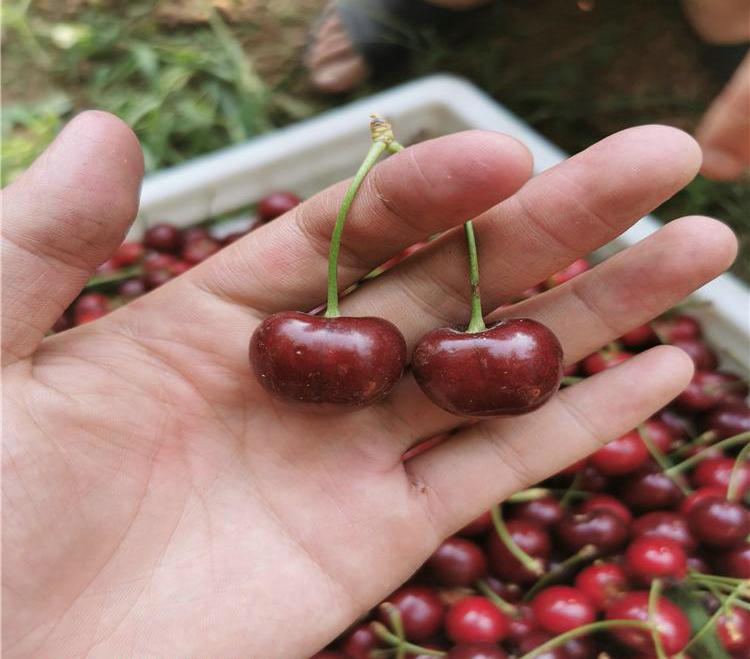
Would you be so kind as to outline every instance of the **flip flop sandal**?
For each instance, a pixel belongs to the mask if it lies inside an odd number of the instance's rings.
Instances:
[[[310,53],[324,23],[333,14],[337,15],[356,54],[360,55],[370,73],[377,73],[386,70],[418,47],[419,41],[417,30],[427,25],[438,27],[455,19],[457,11],[437,6],[423,0],[336,0],[329,3],[313,27],[308,47],[308,68],[314,68],[310,63]]]

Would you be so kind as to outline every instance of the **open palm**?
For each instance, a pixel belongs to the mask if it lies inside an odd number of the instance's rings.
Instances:
[[[345,185],[332,187],[168,284],[94,323],[45,339],[45,333],[97,266],[113,252],[135,213],[143,162],[135,138],[119,120],[100,112],[79,116],[26,174],[3,193],[3,298],[4,453],[3,458],[3,630],[7,657],[207,657],[264,659],[309,656],[411,574],[442,539],[492,504],[563,467],[630,429],[673,397],[691,376],[690,360],[678,350],[662,346],[562,392],[535,414],[466,425],[429,403],[408,373],[385,403],[342,415],[315,415],[273,401],[257,384],[247,362],[248,339],[261,318],[280,309],[312,309],[324,299],[327,243]],[[431,327],[466,321],[469,309],[461,222],[476,217],[485,304],[492,310],[586,252],[610,240],[689,181],[700,166],[700,153],[691,138],[672,128],[644,126],[617,134],[527,183],[532,163],[523,145],[489,131],[462,133],[417,145],[375,167],[353,206],[344,236],[339,272],[342,288],[405,247],[438,231],[449,231],[413,258],[341,301],[343,314],[384,316],[400,328],[410,346]],[[659,313],[726,268],[735,255],[734,237],[722,224],[705,218],[685,218],[582,276],[531,300],[490,314],[536,317],[557,332],[569,364]],[[402,452],[422,439],[457,427],[450,440],[404,463]]]

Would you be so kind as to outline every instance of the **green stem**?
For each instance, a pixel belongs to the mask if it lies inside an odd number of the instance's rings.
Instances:
[[[639,628],[650,632],[653,626],[648,623],[634,620],[607,620],[588,624],[574,629],[553,638],[520,657],[519,659],[533,659],[546,652],[566,643],[570,640],[593,633],[619,627],[630,627]]]
[[[685,483],[683,478],[678,474],[669,474],[668,471],[672,465],[665,456],[653,443],[648,436],[644,425],[638,425],[637,431],[642,441],[647,448],[652,457],[662,470],[669,476],[682,492],[687,497],[691,492],[690,488]]]
[[[479,287],[479,273],[476,241],[472,221],[467,221],[464,226],[467,242],[469,261],[469,276],[471,288],[471,316],[469,324],[466,331],[470,333],[478,333],[486,330],[486,326],[483,319],[481,301]]]
[[[669,475],[679,473],[688,469],[700,462],[712,451],[727,448],[750,440],[750,431],[748,431],[723,440],[709,446],[695,455],[667,469],[665,473]]]
[[[483,580],[479,580],[474,584],[477,590],[494,604],[497,608],[510,617],[515,617],[518,613],[517,607],[502,598]]]
[[[417,654],[424,654],[429,656],[444,657],[446,652],[439,650],[434,650],[422,647],[403,640],[391,632],[380,622],[372,622],[370,626],[374,633],[382,640],[400,650]]]
[[[86,284],[86,289],[100,285],[115,283],[143,273],[143,267],[137,265],[126,268],[119,269],[112,272],[95,275],[90,278]]]
[[[492,506],[491,513],[492,520],[496,531],[500,539],[509,551],[522,565],[527,570],[533,574],[540,576],[544,570],[544,566],[541,561],[532,557],[519,547],[513,539],[508,531],[502,516],[501,505]]]
[[[575,472],[575,474],[573,479],[568,487],[563,494],[560,500],[561,507],[566,508],[569,506],[570,502],[574,495],[574,492],[578,491],[578,487],[583,479],[583,475],[582,471]]]
[[[535,582],[523,597],[523,601],[529,601],[541,590],[550,584],[560,579],[573,567],[581,563],[586,562],[594,558],[599,553],[594,545],[586,545],[578,551],[555,566],[555,568],[548,571]]]
[[[740,595],[742,584],[738,584],[734,591],[724,600],[722,604],[700,629],[690,640],[683,650],[687,650],[692,645],[698,642],[709,630],[714,629],[717,622],[722,613],[725,612],[730,613],[729,608],[732,604]]]
[[[520,503],[534,501],[550,496],[551,490],[545,488],[537,487],[535,488],[529,488],[516,493],[507,498],[507,502],[512,503]]]
[[[561,384],[564,386],[572,386],[581,382],[586,378],[574,376],[565,376],[561,378]]]
[[[737,456],[730,477],[727,493],[727,501],[733,501],[738,498],[741,481],[740,475],[742,466],[748,457],[750,450],[750,441],[740,451]]]
[[[657,659],[668,659],[663,647],[658,627],[655,623],[657,616],[658,601],[662,587],[662,583],[660,579],[653,579],[649,593],[648,604],[648,617],[651,624],[651,632],[656,655]]]

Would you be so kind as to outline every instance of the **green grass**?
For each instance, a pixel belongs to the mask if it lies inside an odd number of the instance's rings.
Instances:
[[[436,71],[449,71],[469,78],[567,151],[574,152],[617,130],[640,123],[661,122],[692,130],[724,81],[703,62],[700,45],[683,20],[676,0],[597,1],[592,12],[582,12],[572,0],[504,0],[477,14],[460,17],[447,32],[421,25],[403,34],[413,53],[413,60],[347,97],[329,98],[313,91],[300,62],[309,26],[323,5],[323,0],[220,0],[225,13],[208,12],[201,0],[131,0],[125,4],[104,0],[7,0],[3,7],[4,55],[3,59],[2,178],[5,183],[17,176],[49,142],[67,119],[82,108],[95,107],[116,113],[133,126],[143,145],[149,171],[243,140],[393,84]],[[698,212],[725,219],[739,233],[746,256],[750,243],[750,183],[718,184],[699,178],[656,212],[665,219]],[[744,255],[734,269],[750,282],[750,260]]]

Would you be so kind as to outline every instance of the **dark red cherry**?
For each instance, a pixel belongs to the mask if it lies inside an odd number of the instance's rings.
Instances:
[[[387,601],[397,608],[400,613],[406,639],[416,642],[424,641],[437,633],[443,623],[444,607],[436,591],[429,587],[417,585],[408,585],[403,587],[390,596]],[[383,623],[389,625],[389,620],[384,611],[378,610],[378,616]]]
[[[196,238],[191,241],[186,243],[182,249],[181,257],[187,264],[196,264],[208,258],[220,250],[221,246],[217,241],[209,237],[204,238]]]
[[[586,513],[570,514],[563,518],[556,528],[557,534],[564,546],[572,551],[576,551],[587,545],[592,545],[597,548],[600,554],[607,554],[616,550],[624,544],[628,536],[628,528],[621,518],[611,511],[602,509],[595,509]]]
[[[750,533],[750,511],[741,504],[721,498],[713,498],[709,497],[698,503],[689,513],[688,520],[691,531],[699,540],[708,545],[715,547],[728,548],[738,546],[744,543]]]
[[[153,226],[146,230],[143,239],[143,245],[148,248],[161,252],[173,252],[179,249],[182,243],[182,238],[181,231],[173,225],[166,223],[161,223]]]
[[[281,312],[266,318],[256,329],[250,341],[250,361],[258,380],[267,391],[285,400],[327,406],[360,407],[374,403],[387,395],[401,376],[406,360],[406,346],[404,338],[396,327],[384,319],[373,317],[344,317],[328,318],[297,312]]]
[[[604,494],[597,494],[582,502],[578,508],[578,513],[586,513],[592,510],[599,509],[608,510],[621,518],[626,525],[630,524],[633,518],[629,509],[616,498],[612,496]]]
[[[667,509],[677,507],[681,502],[684,496],[680,488],[671,478],[661,471],[651,470],[656,467],[651,467],[633,475],[623,484],[622,495],[625,504],[631,507],[643,510]]]
[[[719,639],[724,648],[730,653],[738,653],[745,652],[746,657],[750,646],[750,612],[744,609],[737,607],[730,607],[729,611],[721,615],[717,622],[716,632]]]
[[[712,409],[720,405],[736,386],[736,379],[731,377],[726,374],[715,371],[696,371],[687,387],[675,398],[675,404],[681,408],[690,412],[700,412]]]
[[[435,404],[452,413],[462,416],[479,417],[526,413],[538,408],[557,391],[562,373],[562,349],[556,336],[545,326],[531,319],[510,319],[492,325],[482,332],[467,333],[449,328],[440,328],[424,335],[417,343],[412,359],[412,371],[421,388]]]
[[[519,642],[539,627],[532,608],[529,604],[519,604],[514,615],[509,617],[508,629],[506,635],[506,640],[513,643]]]
[[[745,542],[737,546],[717,553],[714,563],[714,568],[723,575],[735,578],[744,579],[750,579],[750,543]]]
[[[458,537],[451,537],[444,541],[426,562],[426,568],[438,584],[449,587],[458,586],[470,586],[485,575],[487,568],[487,564],[484,553],[477,545],[469,540]]]
[[[557,472],[556,476],[575,476],[584,469],[588,462],[588,458],[584,458],[569,465],[558,472]]]
[[[696,369],[703,370],[714,370],[718,365],[718,358],[715,352],[708,347],[704,342],[698,339],[680,339],[672,342],[672,345],[685,351],[694,363]]]
[[[580,479],[578,484],[578,488],[587,492],[601,492],[607,489],[610,484],[610,478],[602,473],[595,467],[591,464],[586,464],[580,474]]]
[[[168,270],[147,270],[142,277],[143,284],[146,290],[152,290],[166,283],[175,276]]]
[[[211,237],[208,231],[204,227],[196,226],[183,229],[182,238],[182,244],[185,245],[197,240],[201,240],[210,239]]]
[[[139,242],[126,242],[118,247],[111,259],[118,268],[132,265],[138,261],[143,257],[145,249],[143,244]]]
[[[637,431],[633,430],[610,442],[590,456],[590,463],[605,475],[621,475],[633,472],[644,464],[649,459],[649,452]]]
[[[600,562],[588,566],[578,573],[575,579],[575,587],[585,594],[597,610],[603,610],[627,590],[628,581],[626,573],[619,564],[608,562]]]
[[[532,608],[538,624],[545,630],[554,634],[559,634],[593,622],[597,616],[593,605],[586,594],[576,588],[562,585],[549,587],[536,594],[532,601]]]
[[[607,620],[635,620],[654,623],[658,631],[659,637],[664,650],[670,656],[681,651],[689,641],[691,633],[691,626],[686,616],[679,608],[664,597],[657,598],[653,618],[649,614],[649,593],[645,591],[635,591],[626,594],[613,602],[607,610],[606,615]],[[654,646],[651,632],[635,628],[613,627],[608,631],[628,647],[644,652],[654,652]]]
[[[458,533],[463,536],[468,536],[470,537],[485,534],[492,526],[491,511],[487,511],[461,529]]]
[[[110,308],[110,301],[108,297],[100,293],[84,293],[77,299],[73,306],[74,312],[77,313],[81,313],[93,311],[108,311]]]
[[[547,288],[552,288],[564,283],[590,269],[590,266],[587,260],[583,258],[579,258],[564,268],[551,275],[547,280],[546,283]]]
[[[552,640],[553,636],[547,632],[541,630],[533,632],[518,643],[518,651],[522,655],[532,651],[545,643]],[[536,655],[533,659],[568,659],[567,655],[562,645],[560,645]]]
[[[485,577],[484,580],[491,590],[500,596],[504,600],[511,603],[519,603],[523,594],[522,588],[518,584],[510,582],[503,582],[490,574]]]
[[[276,192],[268,195],[263,198],[258,202],[257,211],[258,215],[262,222],[267,222],[276,218],[290,210],[301,203],[301,199],[293,193],[289,192]]]
[[[634,537],[668,538],[678,543],[687,551],[691,551],[697,547],[697,542],[690,531],[686,517],[682,514],[668,511],[655,511],[637,518],[630,527]]]
[[[685,518],[684,523],[687,529],[687,522],[686,517],[696,505],[707,498],[720,497],[726,497],[726,487],[707,486],[697,489],[685,498],[680,505],[679,512]]]
[[[645,324],[632,329],[621,336],[619,340],[624,346],[631,348],[643,348],[657,343],[658,339],[650,324]]]
[[[455,643],[475,643],[479,642],[496,643],[503,639],[507,633],[508,619],[490,600],[479,596],[469,596],[455,603],[448,611],[445,616],[445,634]]]
[[[675,314],[666,318],[653,321],[652,326],[662,341],[669,343],[679,340],[692,339],[698,339],[702,337],[702,330],[699,322],[690,316],[683,314]]]
[[[121,297],[130,299],[138,297],[146,292],[146,288],[142,279],[138,278],[133,279],[128,279],[123,281],[118,285],[117,294]]]
[[[523,502],[516,505],[513,510],[512,515],[513,519],[524,519],[538,524],[544,527],[552,526],[561,520],[564,512],[559,500],[551,496],[547,496],[539,499]]]
[[[466,644],[462,643],[452,647],[448,652],[445,659],[507,659],[508,655],[497,645],[493,643],[472,643]]]
[[[563,653],[566,659],[594,659],[597,655],[597,646],[593,638],[586,636],[571,639],[562,645]]]
[[[687,569],[687,558],[683,546],[670,538],[642,536],[634,539],[627,548],[625,554],[625,563],[630,572],[639,583],[650,584],[653,579],[665,577],[680,578],[685,576]]]
[[[370,628],[369,624],[362,624],[357,626],[345,633],[340,642],[338,648],[347,657],[351,659],[373,659],[372,652],[381,646],[380,641],[374,631]]]
[[[52,328],[53,333],[57,333],[62,332],[73,327],[74,325],[73,321],[69,313],[63,313],[54,324]]]
[[[695,432],[691,418],[681,412],[671,408],[666,408],[655,414],[656,418],[670,430],[673,439],[677,440],[687,436],[695,436]]]
[[[488,554],[491,570],[501,579],[515,583],[529,583],[537,580],[539,575],[526,569],[508,549],[496,533],[490,533],[488,544]],[[510,519],[506,524],[510,536],[519,547],[530,556],[544,561],[549,555],[551,548],[550,537],[544,528],[537,524],[526,520],[518,520]]]
[[[704,421],[704,427],[708,430],[714,431],[719,439],[727,438],[741,433],[750,431],[750,407],[743,403],[731,403],[729,404],[723,404],[710,412]]]
[[[670,449],[674,438],[670,427],[662,421],[657,419],[648,419],[643,423],[642,432],[646,438],[650,441],[652,445],[662,453],[667,453]]]
[[[590,355],[582,361],[583,371],[590,376],[599,373],[607,369],[612,368],[622,363],[633,356],[632,353],[624,352],[618,349],[604,349]]]
[[[723,457],[715,457],[702,460],[695,469],[691,477],[691,481],[696,488],[711,487],[722,488],[726,493],[735,465],[735,459]],[[750,489],[750,464],[744,463],[737,468],[736,483],[737,497],[742,498]]]

